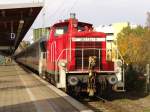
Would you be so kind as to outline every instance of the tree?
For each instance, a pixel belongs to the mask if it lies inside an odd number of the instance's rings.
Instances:
[[[147,29],[149,28],[144,28],[140,26],[136,27],[138,28],[133,29],[129,28],[131,27],[129,26],[125,28],[118,34],[118,48],[122,55],[125,60],[125,62],[129,64],[133,64],[135,69],[140,72],[144,72],[145,66],[145,64],[150,62],[150,43],[149,45],[150,41],[150,30]]]
[[[128,64],[125,75],[126,79],[126,89],[129,90],[135,90],[140,91],[144,89],[145,80],[139,80],[145,72],[145,68],[146,64],[150,63],[150,31],[148,27],[143,28],[145,27],[138,26],[137,28],[133,29],[129,28],[131,27],[129,26],[125,28],[118,34],[117,44],[118,42],[118,48],[124,59],[127,64]]]

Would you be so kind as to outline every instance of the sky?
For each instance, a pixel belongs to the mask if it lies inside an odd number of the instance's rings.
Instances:
[[[145,25],[146,21],[146,12],[149,11],[150,11],[150,0],[45,0],[45,7],[43,10],[44,13],[45,11],[45,15],[43,17],[42,13],[40,18],[44,19],[43,20],[41,24],[40,22],[37,26],[35,25],[34,27],[44,26],[48,26],[61,19],[65,19],[69,17],[69,13],[71,12],[75,12],[79,20],[89,22],[93,24],[95,25],[93,26],[98,26],[102,24],[110,24],[116,22],[123,22],[127,21],[132,23],[137,24]]]
[[[146,21],[146,14],[149,10],[150,12],[150,0],[43,0],[45,1],[45,5],[38,17],[35,21],[31,28],[32,29],[42,27],[50,26],[54,24],[56,22],[63,19],[67,19],[69,16],[70,12],[72,12],[76,13],[76,17],[80,20],[84,22],[88,22],[94,24],[95,27],[102,25],[114,23],[119,22],[129,22],[134,24],[145,25]],[[43,1],[41,0],[0,0],[0,4],[17,3],[25,3]]]

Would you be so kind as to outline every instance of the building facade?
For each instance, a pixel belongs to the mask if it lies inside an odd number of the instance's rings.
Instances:
[[[107,60],[114,60],[118,59],[118,55],[117,51],[118,53],[117,44],[117,36],[123,29],[124,28],[128,26],[132,27],[130,28],[135,28],[138,26],[134,24],[130,24],[129,22],[121,22],[119,23],[115,23],[108,25],[100,25],[100,26],[95,28],[96,31],[102,32],[106,33],[107,37],[106,36],[107,45],[106,43],[107,53]]]
[[[33,29],[33,40],[34,42],[38,40],[43,37],[44,37],[48,38],[49,34],[50,27],[44,27],[46,28],[41,28]]]

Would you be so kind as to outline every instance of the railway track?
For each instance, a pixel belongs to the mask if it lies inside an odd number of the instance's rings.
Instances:
[[[113,104],[112,102],[108,100],[98,96],[97,96],[94,98],[90,99],[86,100],[88,99],[81,101],[81,102],[86,105],[86,106],[90,108],[95,112],[132,112],[132,111],[125,107],[125,106]]]

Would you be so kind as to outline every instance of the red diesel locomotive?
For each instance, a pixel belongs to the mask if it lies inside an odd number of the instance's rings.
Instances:
[[[40,76],[47,79],[58,88],[62,89],[68,93],[77,95],[82,92],[85,92],[92,96],[96,94],[100,95],[104,93],[112,90],[117,92],[124,91],[124,78],[122,70],[122,63],[119,59],[114,62],[111,60],[107,60],[106,55],[106,34],[99,32],[94,31],[92,25],[88,23],[80,22],[76,19],[73,13],[69,19],[55,24],[50,28],[50,33],[48,38],[42,38],[30,46],[25,50],[21,52],[15,56],[17,62],[19,62],[36,70],[39,72]]]

